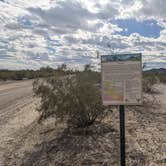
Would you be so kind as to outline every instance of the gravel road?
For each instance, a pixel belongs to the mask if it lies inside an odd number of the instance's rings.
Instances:
[[[18,81],[7,83],[1,83],[0,86],[0,166],[6,165],[8,165],[4,163],[4,160],[8,160],[8,158],[15,149],[18,148],[17,145],[21,145],[22,140],[24,135],[26,135],[28,131],[28,127],[30,127],[37,117],[38,115],[34,108],[35,106],[35,101],[33,97],[32,88],[32,80],[29,80],[25,81]]]
[[[32,96],[32,82],[31,80],[29,81],[23,81],[7,83],[5,85],[5,83],[0,85],[0,114],[2,113],[5,108],[9,106],[13,103],[15,103],[15,101],[22,98],[29,97],[31,94]]]

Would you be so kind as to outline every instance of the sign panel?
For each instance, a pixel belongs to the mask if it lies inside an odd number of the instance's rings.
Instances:
[[[101,56],[101,61],[102,81],[102,97],[103,105],[138,105],[142,104],[142,55],[140,54],[115,54],[113,55],[105,55]]]

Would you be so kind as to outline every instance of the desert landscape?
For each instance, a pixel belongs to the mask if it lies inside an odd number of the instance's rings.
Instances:
[[[32,87],[32,80],[26,81],[14,81],[7,83],[1,83],[0,88],[0,165],[5,166],[23,165],[27,166],[38,165],[58,165],[104,165],[119,166],[119,113],[116,108],[105,118],[103,123],[94,125],[89,128],[86,135],[82,134],[82,132],[72,130],[68,133],[68,129],[64,123],[55,122],[50,118],[40,126],[37,122],[39,115],[39,113],[35,110],[40,103],[38,98],[33,96]],[[146,109],[135,109],[135,107],[126,107],[126,149],[127,165],[150,166],[164,166],[166,163],[166,106],[166,85],[162,84],[159,84],[155,86],[156,91],[155,96],[158,102],[157,106]]]
[[[166,0],[48,0],[0,0],[0,166],[166,166],[166,41]]]

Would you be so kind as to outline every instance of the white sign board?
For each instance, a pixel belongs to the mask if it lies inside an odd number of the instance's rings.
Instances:
[[[102,97],[103,105],[138,105],[142,104],[142,55],[140,54],[115,54],[113,55],[105,55],[101,56],[101,60],[102,80]]]

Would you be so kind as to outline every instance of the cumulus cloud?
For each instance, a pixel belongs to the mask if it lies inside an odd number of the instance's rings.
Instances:
[[[142,7],[139,12],[142,15],[146,17],[150,17],[160,19],[165,19],[166,15],[166,1],[164,0],[142,0],[142,5],[143,3]]]
[[[71,66],[80,67],[87,63],[92,63],[98,67],[99,60],[96,57],[96,49],[102,54],[115,52],[143,52],[145,61],[149,61],[154,68],[154,64],[164,64],[166,51],[165,52],[166,40],[166,11],[166,0],[115,0],[117,1],[109,0],[90,0],[37,0],[39,1],[31,0],[26,1],[16,0],[4,0],[0,2],[0,68],[37,68],[48,65],[55,67],[64,62]],[[120,26],[113,20],[120,19],[127,23],[126,19],[134,19],[140,22],[152,19],[156,21],[158,26],[161,27],[159,37],[152,37],[144,36],[137,31],[133,32],[129,35],[125,35],[120,32],[128,32],[132,28]]]
[[[29,8],[28,10],[32,13],[38,16],[42,19],[44,24],[48,26],[51,26],[63,29],[76,30],[86,28],[84,29],[88,29],[88,25],[87,21],[90,20],[94,20],[96,16],[85,8],[83,8],[79,2],[70,0],[68,1],[59,1],[57,6],[54,7],[47,10],[46,10],[39,8]]]

